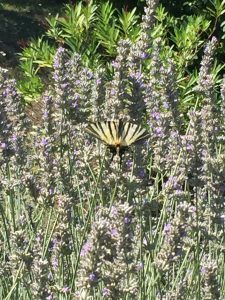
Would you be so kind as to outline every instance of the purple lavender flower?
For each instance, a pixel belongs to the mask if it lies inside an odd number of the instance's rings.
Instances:
[[[169,103],[165,101],[163,103],[164,108],[169,109]]]
[[[133,163],[131,159],[128,159],[126,162],[127,167],[130,168],[132,167],[132,163]]]
[[[87,77],[90,79],[94,77],[92,76],[94,76],[92,71],[90,70],[87,71]]]
[[[118,215],[118,211],[116,206],[113,205],[111,208],[111,212],[112,216],[116,217]]]
[[[106,298],[110,296],[111,293],[109,289],[105,287],[105,288],[102,289],[102,293],[103,297],[107,297]]]
[[[153,111],[151,114],[154,119],[156,120],[160,120],[161,118],[161,114],[159,112]]]
[[[97,282],[98,281],[98,277],[96,272],[92,273],[89,275],[89,280],[92,282]]]
[[[124,220],[125,225],[126,224],[130,224],[132,220],[130,217],[125,217]]]
[[[66,286],[65,285],[62,289],[62,292],[66,294],[70,292],[71,291],[70,287]]]
[[[59,263],[58,258],[54,257],[52,260],[52,265],[55,270],[57,270],[58,266],[59,268]]]
[[[115,61],[114,61],[110,64],[115,68],[119,68],[119,62]]]
[[[171,231],[172,227],[170,223],[166,223],[168,224],[165,224],[164,228],[164,232],[167,233],[169,233]]]
[[[179,182],[179,178],[176,177],[178,176],[170,176],[164,186],[166,188],[170,188],[178,190],[182,190],[182,187],[180,183]]]
[[[53,293],[51,293],[45,298],[48,300],[54,300],[54,297]]]
[[[41,145],[44,146],[48,144],[48,142],[47,138],[43,138],[41,141]]]
[[[83,246],[81,250],[81,256],[86,256],[92,249],[92,244],[91,243],[87,241]]]
[[[53,67],[55,68],[59,68],[60,66],[60,59],[61,55],[65,52],[65,49],[63,47],[59,47],[57,50],[53,63]]]
[[[136,268],[138,271],[143,270],[144,266],[144,264],[145,263],[141,262],[137,264]]]
[[[119,205],[115,203],[113,209],[104,208],[100,206],[96,212],[96,219],[92,226],[92,228],[87,241],[92,245],[92,249],[88,250],[89,255],[81,258],[81,264],[78,279],[77,286],[85,291],[89,290],[91,286],[96,287],[97,283],[102,284],[110,290],[110,297],[121,297],[121,295],[127,295],[127,287],[123,283],[128,273],[138,274],[136,267],[136,258],[134,261],[134,254],[132,245],[134,244],[135,235],[133,232],[133,226],[127,226],[125,222],[129,224],[130,220],[129,215],[132,215],[132,210],[127,203]],[[136,284],[134,288],[134,283],[133,280],[131,289],[136,291]],[[128,264],[129,268],[120,267]],[[93,272],[94,269],[95,271],[97,266],[98,271]],[[105,289],[105,298],[107,293]],[[128,294],[133,294],[130,291]]]
[[[205,274],[207,272],[207,268],[204,266],[203,265],[200,269],[201,273]]]
[[[163,137],[164,136],[163,129],[160,127],[156,127],[154,131],[158,137]]]
[[[141,59],[145,60],[145,59],[149,58],[149,54],[146,52],[142,52],[141,57]]]
[[[116,237],[118,235],[118,231],[117,228],[112,228],[110,231],[111,238],[112,237]]]
[[[114,89],[113,88],[110,92],[111,96],[117,95],[116,94],[116,90]]]
[[[144,178],[146,175],[146,174],[144,169],[140,169],[142,170],[139,170],[139,174],[140,178]]]
[[[6,149],[7,147],[5,142],[1,142],[0,145],[1,150],[2,149]]]

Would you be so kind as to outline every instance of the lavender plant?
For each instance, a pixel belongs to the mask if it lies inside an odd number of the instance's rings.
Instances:
[[[184,129],[184,116],[180,111],[179,88],[176,81],[176,66],[169,56],[166,61],[161,59],[163,43],[162,38],[153,39],[151,35],[154,25],[154,12],[157,1],[147,1],[140,39],[135,43],[128,40],[121,40],[117,49],[118,55],[112,63],[113,76],[108,78],[104,69],[98,69],[94,72],[83,65],[80,55],[75,53],[71,59],[64,48],[59,48],[55,56],[52,84],[43,96],[42,103],[43,116],[39,123],[32,124],[24,115],[14,81],[10,80],[5,71],[1,70],[0,90],[1,94],[0,125],[0,188],[0,263],[1,299],[203,299],[223,299],[225,295],[223,280],[224,234],[225,161],[224,146],[224,100],[225,80],[221,87],[221,105],[217,105],[212,70],[213,57],[216,46],[215,37],[210,41],[205,49],[199,73],[198,87],[192,92],[202,104],[190,109],[188,126]],[[121,168],[117,156],[110,164],[110,154],[106,147],[89,136],[84,130],[87,122],[117,119],[143,124],[149,130],[150,138],[145,143],[135,146],[124,155]]]
[[[79,289],[78,296],[83,297],[87,299],[89,295],[94,295],[94,288],[99,286],[101,290],[103,298],[117,299],[126,297],[128,295],[133,299],[137,299],[138,285],[138,270],[137,265],[138,247],[134,245],[138,242],[138,234],[137,219],[133,217],[134,209],[126,203],[124,204],[118,203],[109,209],[101,207],[97,208],[95,217],[96,219],[93,223],[88,237],[86,242],[83,246],[81,252],[80,270],[78,271],[77,285]]]

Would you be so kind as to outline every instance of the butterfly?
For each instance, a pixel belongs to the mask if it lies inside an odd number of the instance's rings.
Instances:
[[[131,145],[136,143],[149,137],[149,133],[142,127],[136,124],[128,122],[125,122],[120,119],[118,120],[89,123],[85,130],[88,133],[101,141],[109,148],[111,153],[112,153],[112,157],[111,162],[116,154],[120,157],[120,164],[122,161],[122,157],[124,153],[128,150]]]

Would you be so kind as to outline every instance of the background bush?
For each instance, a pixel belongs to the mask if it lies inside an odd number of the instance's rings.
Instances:
[[[21,66],[26,78],[20,81],[20,89],[26,101],[31,101],[44,89],[43,82],[48,82],[46,76],[47,70],[52,68],[52,60],[57,47],[60,45],[66,46],[71,54],[75,52],[80,54],[85,64],[93,70],[102,66],[106,66],[117,54],[116,48],[120,39],[125,37],[135,42],[140,36],[140,24],[141,18],[136,9],[130,10],[123,9],[120,11],[114,8],[110,2],[101,2],[101,4],[96,4],[90,0],[87,4],[81,2],[74,6],[66,5],[64,15],[52,17],[47,19],[49,27],[45,35],[38,39],[31,42],[30,46],[24,49],[21,55]],[[180,9],[171,1],[164,5],[160,5],[156,11],[156,17],[157,21],[152,32],[154,38],[163,37],[164,47],[161,51],[162,59],[172,58],[176,65],[180,87],[183,91],[182,99],[185,107],[193,104],[194,100],[190,99],[190,92],[197,81],[196,68],[199,64],[202,53],[202,48],[207,40],[214,34],[218,35],[218,61],[215,60],[214,73],[220,83],[218,76],[220,74],[224,64],[224,56],[221,51],[224,45],[224,38],[222,34],[223,27],[222,16],[224,15],[225,1],[217,1],[211,2],[199,1],[195,2],[191,1],[180,4]],[[139,4],[139,12],[143,7]]]

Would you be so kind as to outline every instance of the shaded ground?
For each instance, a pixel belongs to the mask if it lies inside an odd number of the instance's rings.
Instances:
[[[17,53],[21,51],[24,46],[26,46],[31,38],[36,38],[46,31],[46,23],[45,18],[60,12],[62,10],[65,3],[69,3],[69,1],[45,0],[2,0],[0,6],[0,51],[2,51],[6,54],[4,57],[0,56],[0,62],[1,66],[8,68],[14,68],[18,63],[18,57]]]

